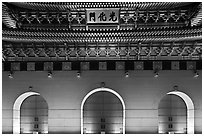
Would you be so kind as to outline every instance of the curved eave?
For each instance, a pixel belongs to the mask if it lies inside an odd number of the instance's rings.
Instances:
[[[195,28],[176,29],[139,29],[132,31],[60,31],[36,31],[19,30],[3,29],[2,33],[4,39],[5,36],[10,36],[33,37],[74,37],[72,38],[81,37],[85,37],[86,35],[86,38],[95,37],[107,37],[105,38],[114,37],[144,37],[155,36],[153,37],[162,36],[166,36],[170,37],[172,36],[187,35],[185,36],[194,35],[201,35],[202,31],[200,27],[193,27]]]
[[[167,42],[186,41],[202,40],[202,35],[197,34],[197,35],[188,36],[184,35],[165,36],[133,36],[115,37],[95,37],[85,36],[81,37],[75,36],[76,37],[66,36],[47,36],[49,37],[43,36],[28,36],[10,35],[3,35],[3,38],[1,38],[5,41],[22,42],[70,42],[74,43],[75,42],[79,43],[90,42],[90,43],[95,42],[99,42],[106,43],[104,42],[115,43],[134,42]]]
[[[198,11],[195,17],[191,19],[191,26],[198,26],[202,24],[202,4],[203,3],[199,4],[198,9]]]
[[[35,10],[61,10],[74,9],[93,8],[128,8],[144,10],[149,9],[172,9],[174,8],[186,6],[192,4],[192,2],[11,2],[10,4],[14,5],[18,7],[30,9]]]
[[[201,40],[202,38],[202,36],[184,37],[182,36],[178,37],[174,37],[170,38],[166,37],[152,38],[153,37],[143,38],[134,37],[129,38],[129,37],[125,39],[117,38],[105,39],[97,39],[91,38],[93,39],[79,38],[61,38],[45,37],[47,38],[41,37],[34,37],[36,38],[29,37],[25,37],[23,38],[15,36],[10,36],[3,38],[4,41],[23,42],[74,42],[81,43],[88,42],[92,43],[93,42],[104,42],[102,43],[108,42],[112,42],[116,43],[120,42],[124,43],[123,42],[127,43],[128,42],[155,42],[153,41],[160,42],[171,42],[184,41],[188,41]]]
[[[18,28],[16,26],[16,22],[11,16],[8,12],[9,8],[4,4],[2,2],[2,22],[9,28]]]

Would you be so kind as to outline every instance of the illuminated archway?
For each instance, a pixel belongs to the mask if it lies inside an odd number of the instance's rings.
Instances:
[[[182,92],[178,91],[173,91],[166,94],[171,95],[176,95],[182,98],[184,101],[187,107],[187,134],[194,134],[194,106],[193,102],[189,96]]]
[[[123,124],[122,128],[123,126],[123,132],[121,133],[125,134],[125,104],[122,98],[118,93],[113,90],[109,88],[100,87],[102,88],[98,88],[93,90],[86,95],[82,101],[81,106],[81,134],[83,134],[83,127],[84,129],[83,120],[83,111],[84,105],[88,97],[97,92],[103,92],[101,91],[109,92],[115,95],[116,97],[117,95],[117,98],[121,101],[123,109]]]
[[[187,114],[187,134],[194,134],[194,106],[193,102],[189,96],[182,92],[176,90],[168,93],[166,94],[168,95],[175,95],[179,97],[183,100],[185,104],[187,109],[186,108]]]
[[[13,109],[13,134],[20,134],[20,109],[22,104],[24,100],[30,96],[36,95],[40,95],[39,93],[35,92],[27,92],[22,94],[16,99],[16,101],[14,102]]]
[[[44,134],[48,133],[48,105],[46,101],[42,96],[38,95],[33,95],[26,98],[21,105],[20,112],[20,133],[23,134]]]

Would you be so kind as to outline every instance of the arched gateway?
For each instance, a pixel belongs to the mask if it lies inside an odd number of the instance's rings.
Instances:
[[[40,94],[36,92],[28,92],[21,94],[16,100],[13,106],[13,134],[28,133],[48,133],[48,104]]]
[[[101,87],[103,88],[98,88],[93,90],[86,95],[83,100],[81,104],[81,134],[100,133],[109,133],[107,134],[118,133],[125,134],[125,104],[122,98],[118,93],[111,89]]]
[[[170,92],[160,101],[159,106],[159,112],[158,110],[159,116],[159,133],[181,133],[194,134],[194,106],[193,102],[190,97],[186,94],[182,92],[176,90],[171,92]]]

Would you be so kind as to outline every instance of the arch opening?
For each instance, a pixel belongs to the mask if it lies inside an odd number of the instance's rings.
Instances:
[[[159,126],[158,129],[159,133],[168,134],[168,133],[185,134],[188,132],[186,130],[187,126],[187,110],[186,105],[182,98],[178,97],[180,96],[172,95],[165,95],[161,100],[159,104],[158,113]]]
[[[159,107],[158,113],[159,117],[159,125],[158,129],[159,133],[163,133],[164,131],[165,125],[162,126],[162,120],[165,121],[165,119],[167,124],[169,125],[165,127],[168,127],[169,133],[181,133],[194,134],[194,105],[190,97],[184,93],[176,90],[168,93],[167,94],[160,102]],[[170,106],[170,109],[166,109],[166,113],[167,113],[165,117],[163,115],[163,117],[160,115],[165,114],[165,110],[159,110],[161,109],[165,109],[165,104],[166,105],[168,105],[166,108],[168,107],[169,108]],[[163,100],[164,99],[166,99],[166,103],[161,104],[161,103]],[[177,129],[174,129],[174,126],[177,127]],[[175,97],[176,95],[177,97],[177,98]],[[180,97],[180,101],[179,99]],[[173,114],[173,118],[172,116]],[[172,101],[169,101],[170,100]],[[184,129],[181,129],[182,128]]]
[[[20,111],[20,133],[25,134],[43,134],[48,133],[48,105],[47,103],[42,96],[38,95],[32,95],[34,96],[30,96],[24,100],[21,106]]]
[[[102,134],[105,133],[109,134],[114,133],[118,133],[125,134],[125,106],[124,102],[122,98],[118,93],[111,89],[101,87],[103,88],[98,88],[93,90],[86,95],[83,100],[81,104],[81,134],[100,133]]]
[[[40,94],[36,92],[27,92],[22,94],[15,100],[13,107],[13,134],[17,134],[24,133],[24,130],[21,128],[25,128],[29,126],[27,125],[26,127],[25,125],[27,122],[30,126],[29,127],[33,126],[31,127],[42,126],[37,123],[40,123],[42,118],[36,117],[37,114],[39,114],[39,110],[40,110],[38,107],[34,109],[33,109],[36,103],[35,102],[37,101],[33,101],[32,103],[32,99],[36,99],[37,97],[38,101],[40,99],[42,100],[44,104],[39,106],[41,106],[41,109],[43,105],[45,107],[47,114],[45,114],[46,118],[46,120],[48,120],[48,107],[47,103],[41,95],[40,97]],[[48,130],[46,129],[44,129],[43,133],[48,133]],[[34,133],[38,133],[38,131],[31,131]],[[46,122],[48,125],[47,121],[46,121]],[[43,121],[45,122],[45,120]],[[25,131],[27,131],[28,129]],[[36,114],[33,114],[34,113]]]

